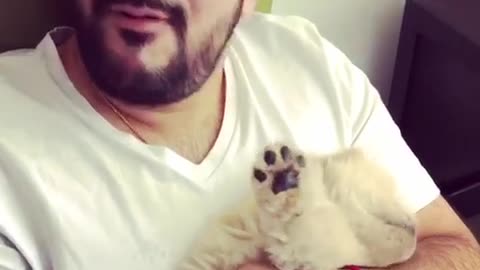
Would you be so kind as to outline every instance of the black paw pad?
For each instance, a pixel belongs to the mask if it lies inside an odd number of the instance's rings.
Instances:
[[[254,176],[260,183],[264,182],[267,178],[267,174],[263,172],[264,171],[258,169],[254,169]]]
[[[278,194],[289,190],[298,187],[299,182],[298,175],[299,177],[299,172],[290,168],[276,173],[274,177],[274,180],[272,184],[272,191],[274,194]]]
[[[276,161],[276,156],[275,152],[274,152],[270,150],[266,151],[265,150],[264,157],[264,161],[265,161],[267,165],[274,165]]]
[[[280,153],[281,155],[283,160],[286,161],[288,161],[292,159],[292,153],[289,147],[285,146],[283,146],[282,148],[281,146]]]
[[[302,155],[300,155],[296,157],[296,161],[299,167],[304,168],[306,167],[306,161],[304,156]]]

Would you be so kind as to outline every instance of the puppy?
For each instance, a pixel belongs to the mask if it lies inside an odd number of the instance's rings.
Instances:
[[[251,182],[253,191],[250,198],[237,208],[218,218],[194,245],[189,255],[180,265],[178,270],[235,270],[247,262],[258,261],[264,257],[279,270],[332,270],[341,268],[348,264],[369,267],[385,267],[405,261],[413,255],[416,247],[416,233],[414,215],[406,210],[396,192],[394,180],[385,170],[371,160],[359,149],[350,149],[327,156],[319,156],[304,154],[285,145],[273,145],[265,148],[254,167]]]

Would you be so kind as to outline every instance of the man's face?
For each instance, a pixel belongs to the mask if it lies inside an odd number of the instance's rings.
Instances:
[[[215,69],[217,62],[241,15],[244,0],[73,0],[72,12],[82,58],[90,75],[101,90],[114,97],[128,103],[151,106],[172,103],[187,97],[199,89]]]

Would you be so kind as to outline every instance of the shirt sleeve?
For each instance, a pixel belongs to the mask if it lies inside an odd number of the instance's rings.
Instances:
[[[395,178],[400,196],[404,198],[404,202],[411,211],[416,212],[420,210],[426,206],[440,195],[440,191],[437,185],[403,138],[400,131],[383,102],[378,92],[373,86],[365,75],[358,69],[353,66],[350,77],[353,86],[350,93],[350,121],[352,128],[352,146],[364,149],[377,162],[386,168]]]

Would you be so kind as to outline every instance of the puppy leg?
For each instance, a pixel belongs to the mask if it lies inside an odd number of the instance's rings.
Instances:
[[[294,252],[288,245],[289,240],[288,229],[290,222],[301,214],[303,210],[299,200],[299,187],[302,176],[303,168],[306,166],[304,156],[285,145],[277,144],[266,147],[257,160],[254,170],[253,184],[258,205],[260,229],[262,234],[265,238],[265,251],[269,257],[270,261],[279,269],[284,270],[293,270],[302,267],[301,262],[296,260]]]
[[[407,259],[412,255],[415,248],[415,230],[413,218],[399,202],[399,198],[395,194],[394,180],[382,168],[370,160],[361,152],[354,149],[324,157],[292,154],[284,161],[281,152],[283,147],[273,146],[265,155],[264,167],[261,171],[267,175],[258,187],[257,197],[260,211],[260,223],[267,237],[267,250],[276,266],[281,269],[302,269],[329,270],[352,264],[380,267],[387,266]],[[279,193],[276,181],[281,175],[285,176],[286,172],[297,180],[290,180],[284,191]],[[272,163],[272,152],[276,154],[277,159]],[[295,163],[300,155],[302,164]]]
[[[392,176],[383,168],[370,159],[361,151],[357,149],[351,149],[319,160],[323,167],[323,181],[329,198],[345,212],[358,240],[368,249],[368,259],[363,265],[378,267],[383,267],[406,260],[413,254],[416,247],[416,238],[414,214],[409,212],[402,204],[395,187],[395,182]]]
[[[323,167],[319,167],[316,163],[316,157],[305,155],[289,147],[281,145],[274,145],[268,147],[257,163],[257,182],[254,181],[260,214],[260,226],[266,238],[266,250],[272,262],[278,269],[287,270],[331,270],[340,268],[348,264],[360,261],[365,257],[364,251],[358,242],[345,214],[327,195],[322,179],[323,175]]]

